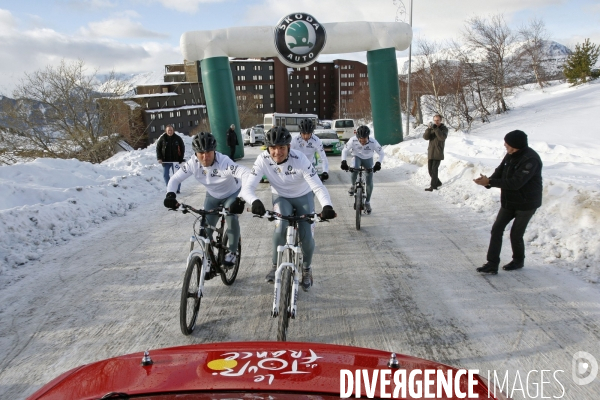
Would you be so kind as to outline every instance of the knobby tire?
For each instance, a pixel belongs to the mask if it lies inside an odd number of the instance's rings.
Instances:
[[[293,277],[291,268],[288,267],[284,269],[282,274],[281,289],[279,311],[277,338],[278,341],[287,341],[287,334],[289,323],[290,309],[292,290],[292,283]],[[287,259],[282,262],[292,262],[292,255],[290,249],[287,254]]]
[[[202,270],[202,257],[196,255],[191,258],[184,277],[180,305],[180,322],[181,330],[184,335],[190,335],[194,330],[200,307],[201,297],[198,297],[198,288],[200,280],[200,274]]]
[[[363,205],[363,191],[362,187],[357,187],[355,195],[356,222],[356,230],[360,230],[361,220],[361,216]]]

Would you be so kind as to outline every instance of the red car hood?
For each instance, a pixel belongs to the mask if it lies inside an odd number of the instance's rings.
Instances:
[[[354,374],[356,370],[366,370],[369,377],[376,370],[389,370],[390,352],[355,347],[313,343],[281,342],[230,342],[192,345],[154,350],[148,352],[153,363],[147,366],[141,366],[143,353],[134,353],[97,362],[73,369],[61,375],[38,390],[28,399],[98,399],[110,392],[126,393],[130,395],[149,394],[217,393],[240,392],[294,394],[319,394],[340,397],[340,370],[349,370]],[[424,370],[428,369],[457,372],[455,368],[418,358],[397,354],[397,360],[401,368],[409,372],[414,369]],[[482,398],[493,398],[480,378],[473,390]],[[375,397],[380,397],[379,384],[376,384]],[[366,398],[363,382],[361,395]]]

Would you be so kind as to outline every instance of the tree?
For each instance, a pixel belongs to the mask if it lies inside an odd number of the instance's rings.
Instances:
[[[87,75],[85,64],[81,59],[68,64],[63,59],[58,67],[48,66],[44,69],[29,73],[18,83],[13,95],[16,101],[5,110],[6,133],[2,136],[3,148],[18,157],[27,157],[76,158],[83,161],[98,163],[113,155],[116,143],[123,138],[116,133],[123,122],[118,118],[110,117],[121,113],[124,105],[122,101],[102,101],[117,98],[125,93],[125,86],[111,74],[104,83],[104,92],[99,91],[100,86],[95,72]]]
[[[465,31],[463,35],[466,43],[472,53],[480,54],[482,58],[481,62],[485,67],[485,83],[493,89],[494,99],[497,105],[497,113],[505,112],[509,109],[505,99],[510,93],[510,88],[515,86],[518,81],[521,59],[514,51],[516,37],[506,24],[502,15],[493,15],[489,19],[475,16],[467,21]]]
[[[254,125],[262,123],[263,119],[263,115],[261,106],[263,105],[262,95],[258,93],[254,93],[246,91],[236,93],[237,106],[240,123],[240,128],[245,128],[254,126]]]
[[[545,44],[550,39],[545,29],[545,25],[543,21],[539,19],[534,19],[526,26],[521,27],[518,32],[520,37],[524,42],[522,47],[524,66],[523,72],[526,73],[529,71],[534,74],[535,79],[540,88],[544,87],[547,80],[547,74],[543,67],[543,61],[546,56],[545,49]]]
[[[366,122],[372,121],[372,112],[369,87],[365,85],[354,91],[353,95],[348,99],[347,98],[346,108],[345,110],[347,115],[354,119],[359,120],[363,120]]]
[[[564,74],[568,82],[573,86],[598,78],[600,75],[600,71],[593,69],[597,61],[600,54],[600,46],[591,43],[588,37],[582,45],[577,44],[573,53],[569,55],[563,67]]]

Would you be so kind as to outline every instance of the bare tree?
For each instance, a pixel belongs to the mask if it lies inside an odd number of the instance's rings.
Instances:
[[[522,47],[524,72],[526,73],[529,71],[534,74],[535,79],[540,88],[543,88],[548,78],[543,66],[543,62],[546,55],[545,50],[546,42],[550,39],[542,19],[533,19],[529,24],[520,28],[518,32],[519,36],[524,42]]]
[[[121,137],[115,133],[122,121],[118,119],[107,117],[122,112],[123,101],[102,101],[102,99],[115,98],[125,93],[125,88],[112,74],[104,84],[106,92],[100,93],[96,71],[88,75],[83,60],[68,63],[62,60],[59,66],[47,66],[45,69],[26,74],[17,86],[14,92],[15,103],[6,110],[6,132],[3,136],[3,147],[18,157],[29,157],[76,158],[80,160],[98,163],[113,155],[116,143]]]
[[[371,105],[370,94],[368,86],[363,86],[359,89],[354,91],[353,95],[348,100],[346,104],[346,114],[357,120],[363,120],[366,122],[372,121],[372,112]]]
[[[261,98],[261,94],[244,91],[236,93],[237,99],[238,114],[240,120],[241,128],[251,127],[257,124],[263,123],[263,114],[261,106],[263,105],[263,99]]]
[[[502,15],[493,15],[489,19],[477,16],[467,20],[464,35],[465,41],[471,52],[482,55],[481,63],[485,66],[485,80],[493,89],[494,99],[497,105],[497,113],[506,112],[509,108],[506,102],[506,98],[510,93],[510,88],[515,86],[517,81],[520,63],[520,59],[515,51],[516,37],[506,24]]]

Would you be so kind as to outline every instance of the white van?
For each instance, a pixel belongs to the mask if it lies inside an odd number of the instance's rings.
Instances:
[[[355,135],[356,131],[356,125],[353,119],[338,119],[333,121],[332,129],[334,129],[338,135],[339,139],[343,141],[347,141]]]

